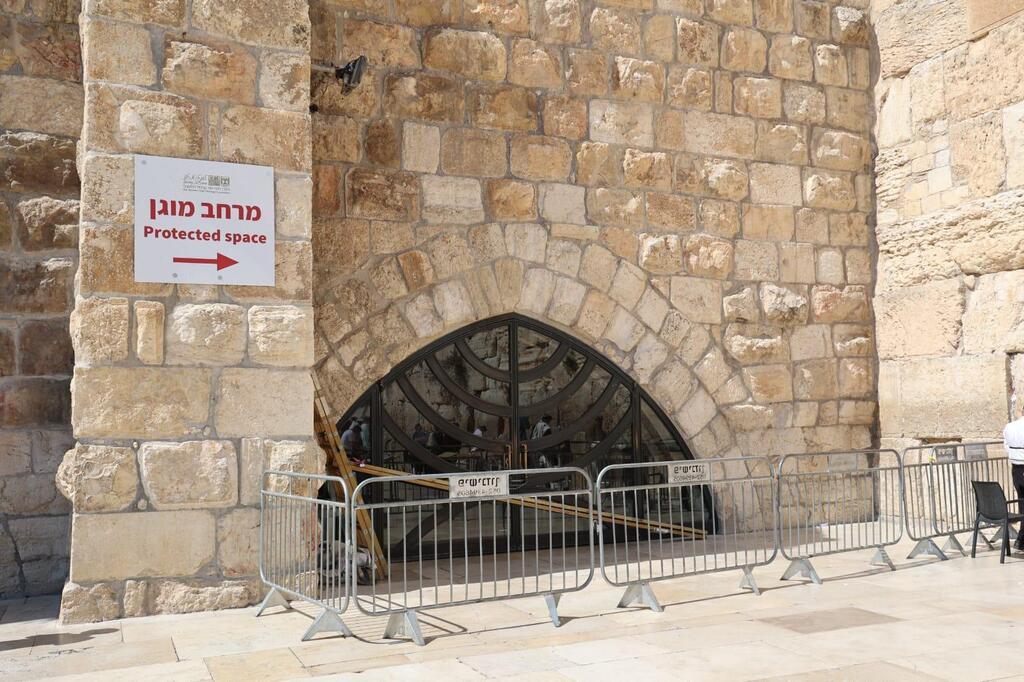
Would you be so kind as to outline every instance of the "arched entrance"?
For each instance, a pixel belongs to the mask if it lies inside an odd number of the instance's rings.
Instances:
[[[447,335],[404,361],[369,389],[337,423],[351,457],[409,473],[441,473],[563,466],[577,466],[595,475],[606,463],[647,462],[694,458],[682,437],[653,400],[627,375],[591,348],[547,325],[515,314],[485,320]],[[359,429],[346,428],[356,420]]]
[[[364,393],[336,424],[349,458],[366,462],[375,473],[422,474],[530,469],[529,485],[559,489],[567,477],[554,471],[547,477],[540,471],[575,466],[594,476],[607,464],[694,459],[692,452],[666,415],[633,379],[588,345],[538,321],[513,314],[486,319],[445,336],[406,359]],[[436,534],[456,531],[444,528],[444,519],[418,518],[414,533],[403,517],[403,534],[378,529],[378,536],[402,544],[401,552],[409,552],[408,539],[414,537],[425,543],[418,551],[430,554],[437,550]],[[712,528],[710,494],[706,491],[696,499],[680,496],[668,502],[691,517],[696,527]],[[438,493],[398,482],[382,493],[397,501],[424,500]],[[615,512],[639,520],[660,513],[655,509],[636,509],[627,499]],[[622,477],[652,476],[650,468],[620,471]],[[511,537],[538,537],[509,526]],[[569,541],[564,534],[555,534],[558,543]],[[478,551],[491,551],[484,543]]]

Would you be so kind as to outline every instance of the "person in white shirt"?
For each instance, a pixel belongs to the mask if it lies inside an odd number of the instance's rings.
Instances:
[[[1012,467],[1012,481],[1016,494],[1017,499],[1024,499],[1024,415],[1006,425],[1003,432],[1004,446]],[[1019,551],[1024,551],[1024,524],[1021,525],[1014,547]],[[1019,502],[1018,511],[1024,514],[1024,502]]]

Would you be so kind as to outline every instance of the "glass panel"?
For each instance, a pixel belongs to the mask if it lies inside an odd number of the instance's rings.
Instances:
[[[636,461],[651,462],[659,462],[684,459],[688,458],[686,449],[676,438],[664,421],[651,406],[645,398],[641,402],[641,450]]]
[[[392,423],[383,433],[384,466],[412,473],[441,473],[453,470],[484,471],[507,468],[507,448],[501,444],[507,431],[507,418],[477,410],[452,396],[444,387],[436,383],[430,384],[426,395],[417,391],[411,379],[406,387],[413,391],[411,396],[396,382],[385,386],[382,395],[382,408]],[[489,446],[471,442],[473,437],[499,442]],[[425,408],[426,412],[417,407],[417,401]],[[409,370],[410,374],[418,371],[415,367]],[[410,441],[420,448],[412,447]]]
[[[560,342],[546,335],[524,326],[520,325],[517,330],[518,342],[518,368],[520,372],[534,368],[541,364],[551,356],[559,346]]]

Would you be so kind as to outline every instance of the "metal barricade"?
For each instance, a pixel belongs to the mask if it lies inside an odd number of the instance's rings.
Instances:
[[[862,450],[852,451],[785,455],[779,463],[777,485],[780,553],[790,562],[781,579],[786,580],[800,575],[820,585],[821,581],[810,561],[813,557],[860,550],[876,549],[870,564],[895,568],[884,548],[899,542],[903,532],[902,510],[903,476],[901,457],[895,450]]]
[[[908,535],[917,543],[907,558],[914,558],[924,553],[946,561],[948,551],[955,550],[966,556],[965,549],[957,538],[958,533],[973,533],[976,511],[976,506],[971,480],[997,481],[1001,484],[1008,498],[1014,498],[1010,465],[1000,440],[971,443],[947,443],[905,448],[903,454],[906,483],[904,512]],[[980,538],[991,548],[995,546],[990,539],[979,533]],[[934,540],[945,537],[945,543],[941,549]]]
[[[291,608],[290,600],[302,600],[323,608],[303,636],[304,641],[321,632],[337,632],[350,637],[351,633],[341,617],[349,603],[353,547],[346,539],[352,536],[348,522],[349,493],[345,480],[335,477],[280,471],[268,471],[262,474],[259,549],[259,571],[262,582],[271,588],[258,609],[257,617],[272,605]]]
[[[592,481],[586,472],[574,467],[493,472],[375,477],[361,482],[353,492],[352,517],[364,511],[380,539],[390,571],[385,577],[372,565],[364,585],[356,586],[354,596],[359,611],[371,616],[389,616],[384,637],[410,636],[419,646],[425,644],[416,612],[435,608],[534,596],[544,596],[554,626],[560,625],[557,607],[562,594],[582,590],[592,579],[594,571]]]
[[[626,589],[618,607],[640,603],[657,612],[663,611],[649,583],[675,578],[731,570],[743,570],[740,586],[760,595],[751,569],[771,563],[777,555],[775,485],[770,460],[762,457],[739,457],[709,460],[616,464],[605,467],[597,477],[600,571],[606,583]]]

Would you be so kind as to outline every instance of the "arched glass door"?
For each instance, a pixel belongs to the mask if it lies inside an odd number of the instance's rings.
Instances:
[[[444,337],[406,360],[376,384],[336,423],[349,457],[366,461],[379,474],[418,474],[570,467],[584,468],[594,478],[606,464],[692,459],[692,454],[668,418],[635,382],[601,355],[575,339],[538,322],[514,315],[489,319]],[[392,491],[397,499],[428,498],[438,492],[406,486]],[[530,475],[532,484],[559,486],[558,473],[549,477]],[[704,500],[678,501],[689,505],[695,514],[706,514]],[[615,510],[635,516],[637,509]],[[447,532],[440,525],[431,532]]]

